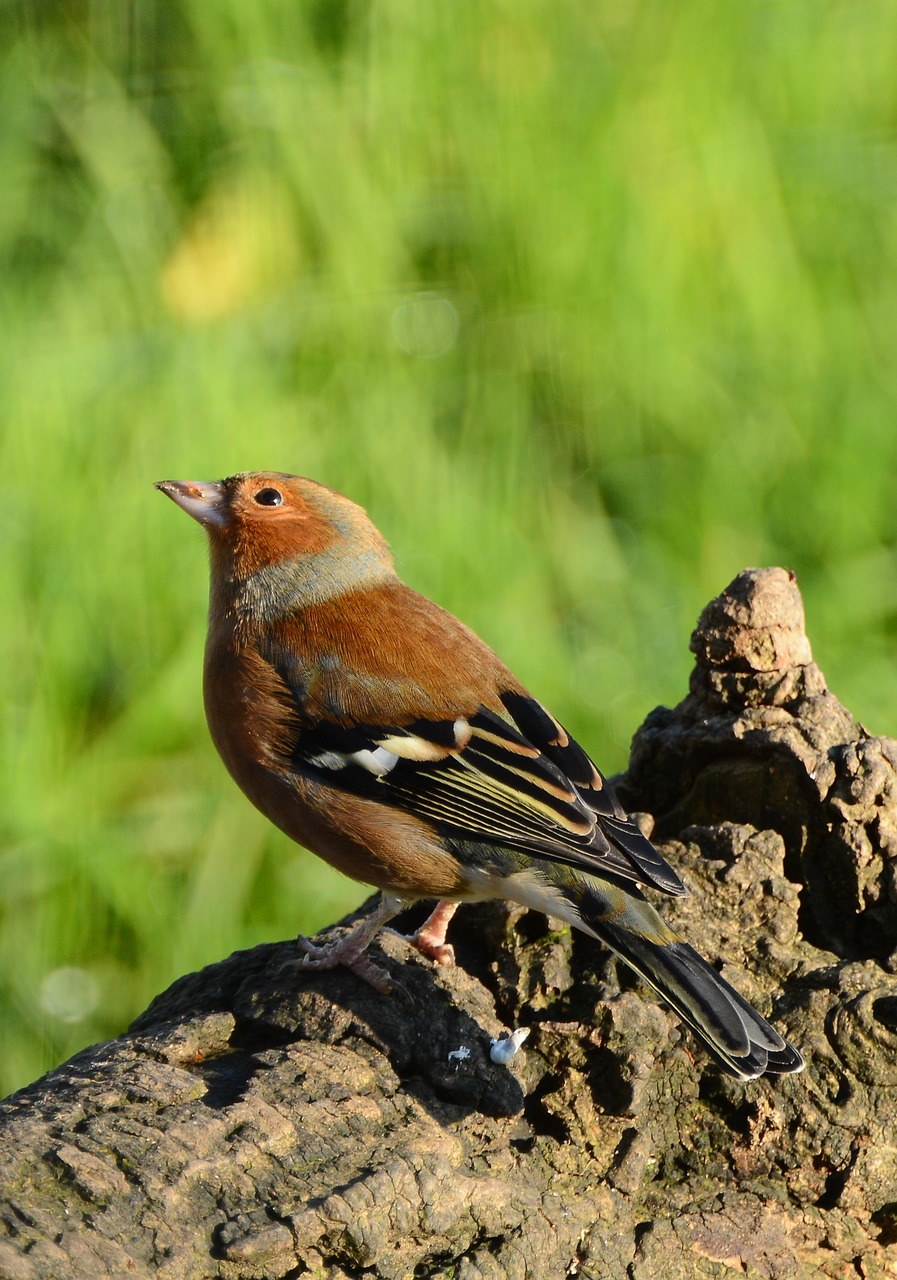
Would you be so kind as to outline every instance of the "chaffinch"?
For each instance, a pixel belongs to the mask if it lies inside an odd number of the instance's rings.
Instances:
[[[321,484],[286,473],[240,473],[220,482],[162,481],[156,486],[205,527],[211,546],[210,612],[204,674],[205,707],[212,738],[230,773],[252,802],[280,829],[349,876],[383,890],[379,907],[349,934],[325,947],[300,938],[304,965],[323,969],[345,964],[385,991],[389,978],[365,952],[376,932],[410,900],[439,897],[440,903],[411,941],[438,963],[452,962],[445,930],[459,902],[500,897],[543,911],[608,944],[681,1016],[723,1070],[741,1079],[801,1070],[803,1059],[697,952],[667,926],[642,893],[643,887],[675,895],[685,892],[679,878],[623,810],[611,787],[580,746],[469,627],[398,580],[386,542],[360,507]]]

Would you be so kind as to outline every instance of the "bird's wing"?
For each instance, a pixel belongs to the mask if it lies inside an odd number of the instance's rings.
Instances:
[[[584,750],[537,700],[523,692],[508,691],[501,695],[502,701],[520,731],[571,781],[578,793],[594,814],[599,827],[610,844],[630,857],[643,874],[646,882],[679,896],[685,892],[684,886],[665,860],[629,817],[621,805],[611,785]]]
[[[622,810],[610,788],[583,751],[535,701],[522,693],[505,693],[501,700],[502,713],[480,705],[474,713],[447,718],[417,718],[402,724],[377,724],[299,715],[284,766],[348,791],[415,814],[449,838],[484,841],[521,850],[583,871],[678,894],[685,891],[679,879]],[[305,700],[306,680],[297,681],[294,659],[276,646],[268,646],[266,656],[301,706]]]

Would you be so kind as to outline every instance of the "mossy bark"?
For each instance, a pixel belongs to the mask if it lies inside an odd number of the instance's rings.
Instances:
[[[655,710],[636,736],[629,772],[617,781],[628,806],[653,816],[654,835],[692,890],[689,898],[664,903],[665,913],[808,1057],[805,1074],[742,1085],[722,1076],[649,992],[588,939],[501,904],[462,908],[452,929],[458,967],[437,970],[388,933],[377,946],[396,978],[396,993],[385,999],[347,974],[290,974],[291,943],[261,946],[177,981],[118,1040],[87,1050],[0,1106],[0,1276],[5,1280],[94,1280],[98,1276],[169,1277],[174,1280],[360,1276],[619,1280],[885,1278],[897,1270],[897,743],[868,735],[826,689],[805,637],[800,596],[790,574],[777,570],[745,571],[703,614],[693,640],[697,661],[690,694],[677,708]],[[489,1060],[490,1040],[521,1024],[533,1029],[523,1051],[505,1067]]]

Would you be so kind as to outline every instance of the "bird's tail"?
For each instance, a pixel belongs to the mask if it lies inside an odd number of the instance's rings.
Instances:
[[[715,1060],[728,1073],[745,1081],[765,1075],[800,1071],[805,1066],[801,1056],[709,963],[668,927],[651,905],[638,894],[592,879],[565,883],[561,891],[579,915],[579,922],[571,917],[571,923],[604,941],[676,1011]]]

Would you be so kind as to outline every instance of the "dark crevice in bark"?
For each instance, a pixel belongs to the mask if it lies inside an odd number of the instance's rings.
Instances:
[[[260,1068],[255,1055],[236,1051],[210,1059],[197,1065],[192,1069],[204,1080],[206,1088],[201,1098],[202,1103],[210,1108],[219,1110],[226,1109],[244,1098],[251,1081]]]

